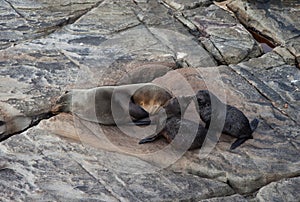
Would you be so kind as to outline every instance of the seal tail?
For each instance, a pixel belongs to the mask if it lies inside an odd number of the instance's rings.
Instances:
[[[259,123],[259,120],[255,118],[256,119],[253,119],[250,124],[250,125],[252,132],[256,129]]]

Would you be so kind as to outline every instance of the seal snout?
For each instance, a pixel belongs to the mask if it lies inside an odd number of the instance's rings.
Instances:
[[[199,105],[203,105],[209,102],[210,102],[210,95],[208,90],[199,90],[196,95],[196,98]]]
[[[54,106],[52,107],[51,112],[55,114],[57,114],[61,112],[69,112],[71,111],[71,107],[72,95],[69,91],[66,91],[64,95],[60,96],[57,100]]]

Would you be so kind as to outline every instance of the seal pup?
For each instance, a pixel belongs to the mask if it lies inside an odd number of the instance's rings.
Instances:
[[[179,97],[174,97],[171,99],[160,109],[155,118],[155,121],[157,125],[155,133],[140,140],[139,144],[142,144],[154,141],[158,138],[163,136],[159,133],[163,128],[167,120],[172,117],[181,117],[181,113],[182,115],[186,110],[190,103],[192,99],[191,97],[186,97],[183,96]]]
[[[208,128],[211,122],[212,114],[214,114],[217,119],[216,125],[220,119],[221,120],[223,115],[224,120],[225,120],[222,132],[223,133],[237,138],[237,140],[231,145],[230,149],[232,150],[236,148],[242,144],[247,140],[253,138],[252,133],[257,127],[259,122],[258,119],[253,119],[250,124],[248,118],[244,115],[242,111],[233,106],[225,104],[220,100],[212,93],[207,90],[199,90],[196,95],[196,99],[195,100],[198,107],[198,111],[201,119],[205,122],[206,126],[204,127]],[[220,110],[221,109],[227,110],[224,114],[225,118]],[[212,101],[214,104],[214,108],[212,109],[211,105]],[[215,127],[220,127],[219,125]]]
[[[196,149],[201,148],[206,137],[207,133],[207,129],[203,126],[192,121],[186,119],[182,119],[176,116],[173,116],[168,119],[167,119],[165,124],[162,130],[156,135],[142,139],[138,144],[142,144],[152,142],[161,137],[164,137],[168,143],[171,143],[179,133],[181,136],[179,140],[174,143],[176,148],[178,149],[182,149],[184,143],[185,144],[190,144],[191,140],[190,139],[192,135],[194,138],[191,144],[188,149],[188,150],[192,150]],[[196,132],[195,138],[193,135]],[[182,131],[181,133],[178,131]]]
[[[85,120],[95,122],[106,125],[111,125],[131,123],[133,122],[137,125],[146,125],[150,123],[148,118],[150,113],[154,113],[155,109],[159,109],[159,104],[163,105],[166,101],[172,97],[172,95],[168,90],[151,83],[144,83],[140,84],[136,84],[117,86],[105,86],[89,89],[75,89],[67,92],[58,99],[55,106],[51,109],[53,113],[66,112],[72,113]],[[142,102],[144,106],[139,106]],[[155,103],[155,107],[150,106]],[[149,112],[145,110],[150,110]]]
[[[189,120],[181,118],[186,110],[193,98],[192,96],[182,96],[180,97],[175,97],[169,100],[163,108],[158,114],[157,129],[155,134],[146,137],[140,140],[139,144],[143,144],[155,141],[159,138],[164,137],[168,143],[171,143],[179,133],[179,130],[183,131],[183,133],[179,143],[176,144],[183,144],[189,142],[190,136],[196,132],[196,135],[189,149],[189,150],[196,149],[201,147],[205,139],[207,133],[207,129],[201,125]],[[181,148],[180,145],[177,145],[178,148]]]

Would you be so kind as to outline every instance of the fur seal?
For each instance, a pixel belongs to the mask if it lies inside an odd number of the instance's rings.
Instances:
[[[182,119],[176,116],[173,116],[166,120],[166,121],[165,125],[161,131],[155,135],[150,136],[143,139],[138,143],[141,144],[152,142],[161,137],[164,137],[168,143],[171,143],[179,133],[179,130],[183,131],[182,137],[181,138],[179,142],[177,142],[175,146],[180,149],[182,148],[182,144],[184,144],[190,140],[185,140],[185,138],[189,138],[196,130],[196,135],[190,146],[187,150],[192,150],[196,149],[201,148],[206,137],[207,133],[207,129],[203,126],[192,121],[186,119]]]
[[[172,93],[168,91],[168,90],[155,85],[146,85],[142,87],[135,91],[131,98],[130,103],[132,105],[136,105],[140,107],[148,113],[150,114],[148,115],[153,115],[157,113],[161,108],[163,106],[173,97]],[[138,116],[133,114],[133,118]],[[129,111],[134,113],[134,110]],[[142,118],[146,118],[144,117],[139,117]]]
[[[149,124],[149,114],[154,113],[169,99],[173,96],[168,90],[151,83],[142,83],[140,84],[136,84],[117,86],[105,86],[89,89],[75,89],[67,92],[58,99],[52,110],[53,113],[66,112],[70,112],[85,120],[95,122],[106,125],[122,124],[135,122],[136,125],[140,125]]]
[[[189,141],[184,141],[184,138],[187,138],[196,131],[196,135],[189,149],[189,150],[196,149],[201,147],[205,139],[207,133],[207,129],[201,125],[189,120],[181,118],[186,110],[193,98],[194,97],[188,96],[182,96],[180,97],[175,97],[169,100],[165,106],[163,106],[163,112],[161,111],[158,113],[159,119],[157,123],[157,132],[154,134],[140,140],[139,144],[143,144],[147,143],[152,142],[161,137],[164,137],[168,143],[171,143],[179,132],[179,130],[183,131],[183,135],[182,140],[180,140],[179,144],[183,144]],[[161,115],[165,112],[165,116]],[[180,145],[178,145],[180,149]]]
[[[216,115],[217,119],[223,116],[221,112],[217,110],[221,108],[226,109],[225,117],[225,121],[224,126],[222,130],[223,133],[237,138],[237,140],[231,145],[230,149],[232,150],[236,148],[242,144],[247,140],[253,138],[252,133],[257,128],[259,121],[256,119],[252,120],[250,124],[248,118],[244,115],[242,111],[233,106],[225,104],[220,100],[212,93],[207,90],[199,90],[196,95],[196,105],[198,105],[198,111],[201,119],[205,122],[206,126],[204,127],[208,128],[210,124],[211,120],[212,114]],[[213,101],[216,107],[212,109],[211,104]]]

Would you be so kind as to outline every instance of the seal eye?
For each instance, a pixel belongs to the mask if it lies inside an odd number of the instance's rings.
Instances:
[[[210,107],[210,103],[206,103],[205,105],[206,107]]]

